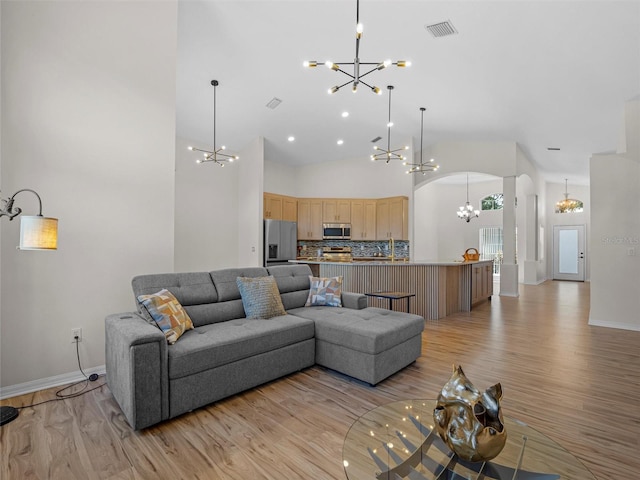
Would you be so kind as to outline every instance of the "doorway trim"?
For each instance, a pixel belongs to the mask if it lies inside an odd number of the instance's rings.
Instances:
[[[586,228],[584,224],[581,225],[553,225],[553,266],[552,271],[554,280],[585,281],[586,275],[586,245],[585,232]]]

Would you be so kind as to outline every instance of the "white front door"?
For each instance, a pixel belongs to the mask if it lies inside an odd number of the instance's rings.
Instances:
[[[585,281],[585,229],[584,225],[573,226],[554,226],[553,245],[553,279],[558,280]]]

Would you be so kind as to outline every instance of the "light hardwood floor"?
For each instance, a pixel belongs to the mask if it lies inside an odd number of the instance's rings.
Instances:
[[[448,380],[453,363],[460,363],[471,380],[481,390],[498,381],[502,383],[504,414],[521,420],[552,438],[577,456],[600,480],[634,480],[640,477],[640,333],[588,326],[589,284],[566,282],[547,282],[539,286],[520,286],[520,298],[493,296],[493,301],[480,304],[470,313],[454,315],[438,321],[427,321],[421,359],[374,388],[320,367],[310,368],[148,429],[134,433],[126,423],[106,386],[82,396],[23,410],[17,420],[0,428],[1,458],[0,476],[3,480],[26,479],[298,479],[345,479],[341,461],[343,439],[354,419],[378,405],[403,398],[435,398],[442,385]],[[56,388],[0,402],[17,406],[53,397]]]

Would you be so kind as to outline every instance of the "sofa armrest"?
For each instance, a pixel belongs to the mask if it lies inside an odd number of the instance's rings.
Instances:
[[[121,313],[107,316],[105,320],[105,347],[106,379],[109,387],[131,427],[138,430],[154,424],[168,418],[169,414],[168,385],[168,359],[167,342],[164,334],[156,327],[150,324],[137,313]]]
[[[342,292],[341,299],[343,307],[354,309],[363,309],[367,307],[367,297],[363,294],[356,293],[350,292]]]

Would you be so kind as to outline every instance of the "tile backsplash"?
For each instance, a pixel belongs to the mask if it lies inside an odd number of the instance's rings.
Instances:
[[[297,242],[298,248],[302,256],[315,256],[318,250],[324,247],[329,247],[340,246],[351,247],[353,257],[371,257],[380,252],[385,256],[390,256],[389,245],[389,241],[359,241],[337,240],[332,240],[310,241],[306,240]],[[398,258],[410,257],[410,241],[395,240],[394,244],[395,256]]]

